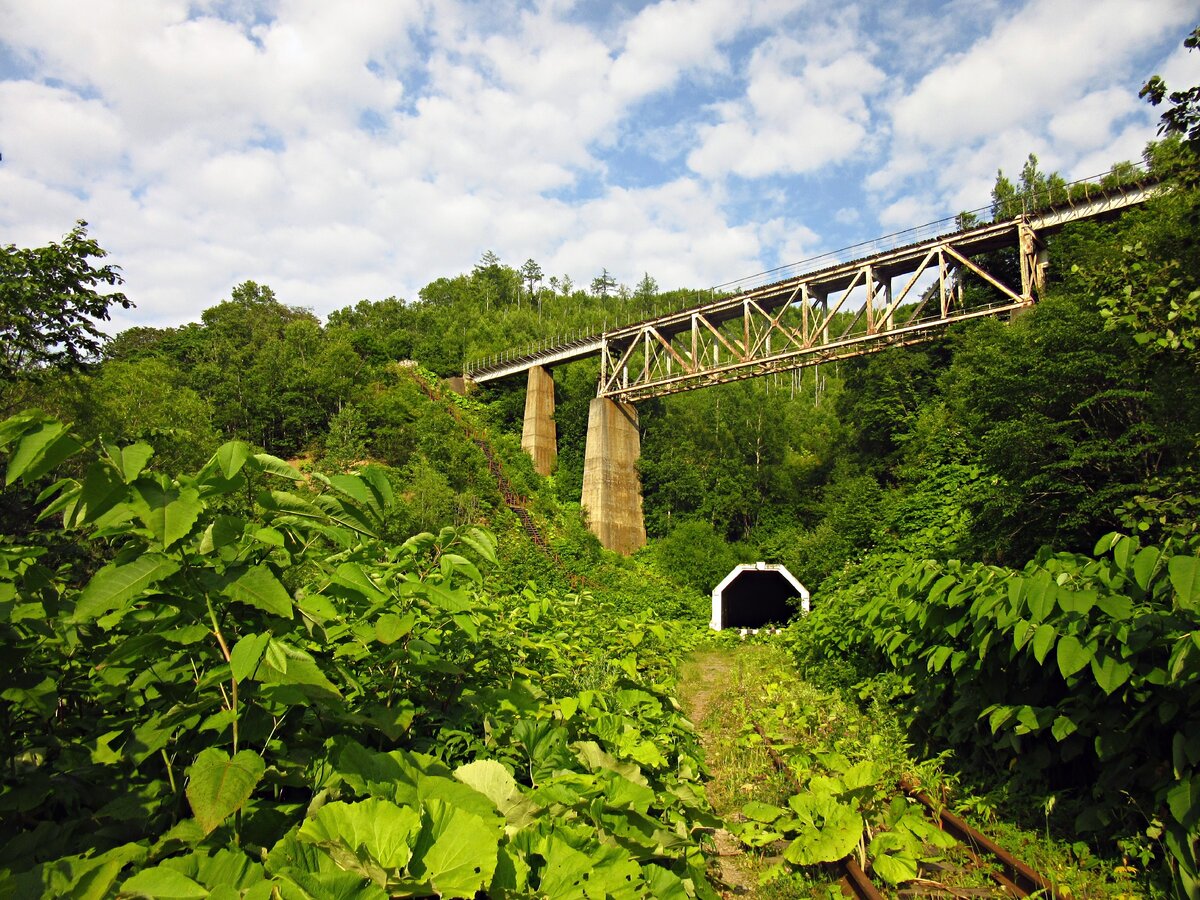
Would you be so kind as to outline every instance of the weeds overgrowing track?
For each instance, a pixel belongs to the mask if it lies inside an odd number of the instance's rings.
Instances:
[[[987,829],[1003,835],[988,837],[951,808],[984,807],[981,799],[955,795],[955,778],[944,771],[946,760],[914,760],[895,715],[878,701],[866,710],[836,694],[800,680],[786,655],[769,646],[750,646],[698,652],[685,662],[680,678],[680,701],[699,729],[710,777],[708,799],[727,827],[718,834],[709,876],[723,885],[727,896],[778,898],[847,895],[871,898],[885,896],[995,897],[1144,897],[1119,864],[1107,866],[1091,856],[1087,866],[1078,865],[1080,850],[999,821]],[[1016,857],[1027,857],[1041,874]],[[1012,854],[1000,848],[1001,843],[1016,849]]]

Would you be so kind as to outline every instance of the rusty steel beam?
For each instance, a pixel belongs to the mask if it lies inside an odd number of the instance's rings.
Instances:
[[[737,381],[814,366],[822,363],[875,353],[890,348],[927,342],[941,336],[950,325],[979,318],[999,316],[1027,308],[1030,304],[1018,301],[971,310],[871,334],[862,334],[800,349],[789,349],[749,360],[737,359],[678,374],[665,374],[644,382],[625,380],[616,372],[600,386],[599,395],[626,402],[634,402],[722,383]]]
[[[1034,303],[1035,270],[1039,248],[1028,225],[1021,219],[987,225],[840,265],[606,333],[604,347],[616,365],[606,365],[596,395],[629,402],[865,354],[938,336],[952,323],[988,315],[1002,315]],[[1006,245],[1021,248],[1022,286],[1010,288],[971,257]],[[950,281],[952,265],[957,273],[968,272],[999,292],[1005,301],[979,309],[964,310]],[[920,278],[935,263],[940,316],[919,319],[932,295],[927,290],[912,311],[900,308]],[[856,290],[866,298],[852,313],[841,313]],[[799,329],[784,321],[785,314],[795,308],[799,296]],[[898,296],[892,290],[894,277],[909,276]],[[772,348],[771,336],[777,333],[783,338],[783,348]],[[675,339],[688,342],[689,348],[672,346]],[[681,365],[679,374],[663,351]],[[829,338],[833,324],[840,330],[836,339]],[[827,300],[834,291],[840,295],[832,305]],[[729,354],[722,361],[721,347]],[[821,297],[819,310],[813,297]]]
[[[955,814],[934,802],[929,796],[906,779],[901,779],[901,788],[939,818],[944,830],[962,843],[975,850],[986,853],[996,859],[1005,870],[1002,876],[993,878],[1003,886],[1017,889],[1020,896],[1028,896],[1034,893],[1057,900],[1061,896],[1054,886],[1037,872]]]
[[[542,346],[527,353],[508,353],[466,368],[465,377],[479,383],[518,374],[534,366],[551,366],[595,355],[603,357],[597,396],[630,401],[793,369],[930,339],[955,322],[984,315],[1003,315],[1034,302],[1044,289],[1046,263],[1044,236],[1080,219],[1111,216],[1162,191],[1158,184],[1145,182],[1099,191],[1081,200],[1010,219],[959,230],[807,271],[656,318],[550,347]],[[1008,285],[980,265],[977,256],[1001,249],[1018,250],[1021,285]],[[962,309],[962,275],[967,273],[990,285],[1008,300],[980,311]],[[935,282],[910,312],[901,308],[922,275],[935,268]],[[772,352],[771,334],[783,335],[788,349]],[[841,312],[856,292],[865,295],[857,309]],[[798,306],[798,328],[784,322],[784,315]],[[938,316],[919,318],[936,295]],[[907,275],[903,290],[894,294],[892,280]],[[673,364],[678,362],[685,374],[676,375]],[[865,334],[852,333],[865,321]],[[895,320],[901,311],[908,317],[903,323]],[[831,341],[832,325],[841,333]],[[674,346],[677,337],[688,346]]]

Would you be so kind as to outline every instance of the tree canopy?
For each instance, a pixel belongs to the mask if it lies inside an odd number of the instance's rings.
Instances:
[[[59,241],[40,248],[19,248],[11,244],[0,248],[0,380],[3,406],[11,408],[18,379],[37,376],[43,369],[75,370],[96,357],[106,340],[97,323],[108,320],[111,306],[128,309],[135,304],[120,291],[103,292],[103,287],[123,284],[118,266],[96,263],[107,255],[87,233],[87,223],[81,220]]]

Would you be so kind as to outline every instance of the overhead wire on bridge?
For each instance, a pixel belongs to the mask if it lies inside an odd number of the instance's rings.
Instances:
[[[985,207],[898,232],[714,287],[709,302],[601,332],[466,366],[466,377],[480,383],[519,374],[535,366],[552,366],[598,354],[602,359],[598,396],[630,401],[788,370],[935,338],[952,323],[978,317],[1010,314],[1032,304],[1042,288],[1047,263],[1041,238],[1070,221],[1108,215],[1143,201],[1159,189],[1155,183],[1140,180],[1094,191],[1089,180],[1057,186],[1065,202],[1049,203],[1010,219],[980,223]],[[1021,283],[1012,285],[980,264],[977,257],[1005,248],[1017,248]],[[964,305],[962,287],[964,276],[987,286],[995,299],[983,304]],[[908,276],[896,295],[893,280]],[[923,277],[931,284],[916,290]]]

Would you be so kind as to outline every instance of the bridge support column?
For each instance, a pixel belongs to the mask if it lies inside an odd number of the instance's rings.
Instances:
[[[554,389],[554,384],[551,374],[542,366],[533,366],[528,371],[526,400],[521,447],[532,458],[535,471],[544,476],[551,473],[557,461]]]
[[[590,404],[581,501],[589,520],[589,527],[607,549],[629,555],[646,544],[641,487],[636,465],[641,451],[637,412],[632,404],[620,403],[604,398],[595,398]]]

